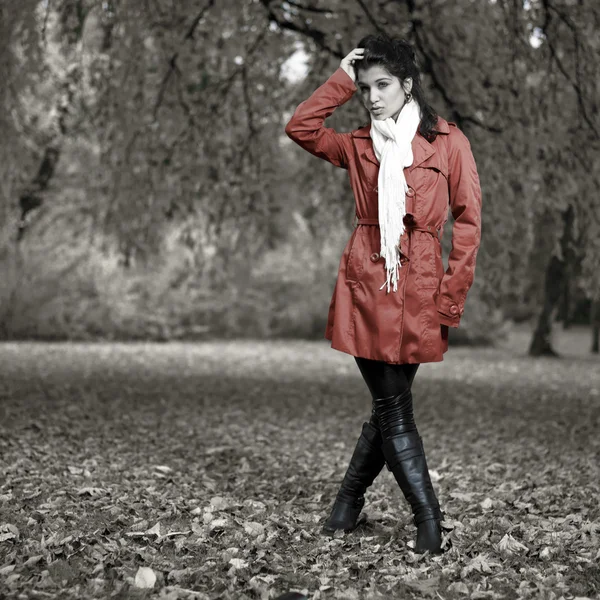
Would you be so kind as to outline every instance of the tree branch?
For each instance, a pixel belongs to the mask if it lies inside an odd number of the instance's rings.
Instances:
[[[179,51],[177,51],[168,59],[169,68],[165,74],[162,81],[153,110],[153,116],[156,120],[157,113],[162,103],[165,92],[170,78],[173,73],[181,74],[177,64],[177,59],[179,55]],[[183,38],[183,43],[193,38],[196,29],[199,23],[202,19],[207,11],[214,6],[216,0],[209,0],[205,6],[194,19]]]
[[[272,0],[261,0],[261,2],[266,9],[269,19],[277,24],[281,29],[286,29],[300,33],[314,40],[317,45],[322,49],[341,60],[344,56],[342,52],[337,51],[325,43],[325,35],[322,31],[312,28],[309,26],[302,27],[291,21],[286,21],[278,18],[270,6]]]
[[[308,12],[318,13],[325,14],[332,14],[333,11],[329,9],[322,9],[314,7],[303,5],[299,3],[292,0],[287,0],[287,4]]]
[[[431,52],[427,50],[427,45],[421,33],[423,23],[420,19],[410,18],[415,39],[415,45],[424,59],[423,70],[430,75],[435,89],[440,93],[451,113],[453,119],[458,125],[460,129],[463,129],[464,124],[468,122],[486,131],[494,133],[501,133],[504,129],[497,127],[488,125],[471,116],[463,114],[456,108],[456,104],[439,77],[433,61]],[[395,0],[398,2],[406,2],[411,18],[416,8],[414,0]]]
[[[551,5],[550,0],[543,0],[543,4],[546,12],[543,29],[546,34],[546,42],[553,58],[562,74],[571,86],[575,92],[579,109],[584,120],[597,139],[600,139],[600,134],[592,120],[588,114],[585,103],[584,94],[582,89],[579,62],[579,33],[577,29],[570,19],[561,13],[558,9]],[[553,10],[572,32],[575,46],[575,68],[576,80],[573,80],[562,62],[552,41],[552,36],[546,33],[550,26],[552,19],[550,12]]]
[[[387,33],[382,26],[380,26],[371,13],[363,0],[356,0],[358,4],[361,8],[365,14],[367,18],[374,28],[381,33]]]

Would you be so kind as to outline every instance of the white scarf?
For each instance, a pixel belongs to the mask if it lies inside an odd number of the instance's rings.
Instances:
[[[399,251],[400,237],[404,231],[403,219],[406,213],[405,204],[405,196],[408,189],[403,169],[413,163],[413,156],[411,142],[417,131],[421,117],[419,105],[414,98],[410,102],[405,103],[396,120],[390,117],[384,120],[376,120],[372,116],[370,134],[376,156],[380,163],[378,178],[378,219],[380,225],[381,247],[380,255],[384,257],[387,277],[380,290],[387,284],[387,294],[390,290],[390,282],[394,286],[392,291],[397,291],[398,269],[401,265]]]

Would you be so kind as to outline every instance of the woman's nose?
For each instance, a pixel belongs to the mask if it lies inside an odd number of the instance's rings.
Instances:
[[[375,103],[378,99],[378,94],[377,90],[373,90],[370,94],[370,100],[371,104],[375,104]]]

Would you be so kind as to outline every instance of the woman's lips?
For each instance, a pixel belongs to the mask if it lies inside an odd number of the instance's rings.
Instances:
[[[371,112],[375,114],[380,114],[383,110],[383,108],[374,108],[370,110],[372,111]]]

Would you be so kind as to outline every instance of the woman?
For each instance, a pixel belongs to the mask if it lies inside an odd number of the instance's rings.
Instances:
[[[480,243],[481,193],[478,174],[468,139],[455,125],[442,119],[425,101],[414,51],[408,42],[381,35],[368,35],[341,62],[334,74],[298,107],[286,127],[286,134],[306,150],[348,171],[356,205],[357,224],[343,252],[329,312],[325,335],[333,348],[353,355],[374,401],[369,422],[365,422],[330,515],[322,531],[330,534],[341,528],[347,532],[357,528],[366,490],[386,463],[410,505],[417,530],[415,552],[442,553],[442,513],[430,479],[423,444],[414,421],[411,386],[420,363],[441,361],[448,348],[448,327],[458,327],[467,293],[473,281],[477,251]],[[324,120],[358,91],[372,123],[345,134],[324,126]],[[444,273],[440,235],[448,218],[448,205],[455,219],[448,268]]]

